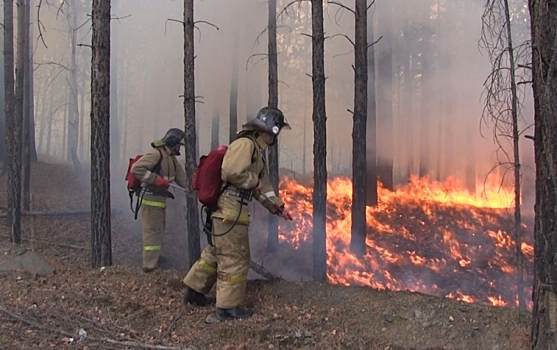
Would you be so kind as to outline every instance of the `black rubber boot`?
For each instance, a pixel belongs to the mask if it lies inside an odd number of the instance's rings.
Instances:
[[[243,319],[248,318],[252,316],[253,312],[252,310],[246,310],[242,309],[239,307],[235,307],[229,309],[217,308],[217,318],[222,321],[224,320],[239,319]]]
[[[213,298],[207,297],[202,293],[200,293],[188,287],[184,295],[184,296],[183,300],[184,304],[192,304],[200,306],[206,306],[211,305],[215,303],[215,299]]]

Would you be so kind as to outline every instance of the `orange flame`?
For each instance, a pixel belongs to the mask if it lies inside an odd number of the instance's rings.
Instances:
[[[339,177],[329,181],[327,187],[327,248],[328,281],[335,284],[368,286],[379,289],[406,290],[442,296],[468,302],[483,302],[498,306],[517,305],[516,290],[515,242],[512,236],[512,220],[513,190],[493,184],[478,184],[479,193],[472,194],[454,179],[450,179],[443,183],[430,181],[426,178],[412,177],[406,186],[390,191],[378,184],[378,206],[366,208],[366,220],[368,229],[366,241],[366,254],[360,258],[350,252],[352,185],[350,179]],[[295,208],[293,221],[281,225],[280,240],[289,244],[296,250],[307,249],[311,243],[312,223],[312,189],[286,177],[281,183],[281,196],[289,208]],[[527,264],[531,264],[533,259],[533,246],[523,241],[521,246]],[[530,285],[531,276],[525,276],[526,284]]]

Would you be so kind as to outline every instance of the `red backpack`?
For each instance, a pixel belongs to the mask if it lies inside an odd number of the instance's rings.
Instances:
[[[133,196],[135,195],[139,197],[139,194],[141,190],[141,181],[135,177],[131,170],[133,166],[143,155],[140,154],[135,156],[134,158],[129,158],[129,162],[128,167],[126,174],[125,179],[128,182],[127,187],[130,199],[130,207],[131,211],[135,214],[135,219],[137,219],[138,210],[140,203],[139,198],[136,204],[136,208],[134,211],[133,204]],[[161,169],[161,164],[163,157],[162,153],[160,149],[158,149],[161,157],[155,166],[152,171],[153,172],[158,174]]]
[[[200,159],[199,164],[194,173],[192,183],[192,189],[197,191],[199,202],[209,208],[217,206],[218,199],[221,194],[222,181],[221,178],[221,168],[224,156],[229,146],[221,145],[214,150],[210,151],[208,155],[203,155]]]

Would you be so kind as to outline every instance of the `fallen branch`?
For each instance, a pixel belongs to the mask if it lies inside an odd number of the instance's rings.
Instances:
[[[32,238],[21,238],[22,240],[31,242],[35,242],[45,244],[54,245],[62,247],[76,249],[81,250],[85,250],[85,247],[72,245],[68,244],[52,242],[45,241]],[[8,238],[12,238],[11,237],[10,235],[0,235],[0,237]]]
[[[82,338],[90,341],[97,342],[102,342],[135,348],[149,349],[160,350],[182,350],[182,347],[171,347],[159,345],[152,345],[138,342],[130,341],[120,341],[104,337],[95,337],[87,336]],[[79,337],[79,335],[70,333],[60,329],[49,327],[33,321],[28,320],[19,315],[12,313],[2,306],[0,306],[0,311],[1,311],[10,317],[20,322],[39,329],[50,332],[60,334],[69,338]]]
[[[257,273],[269,280],[280,280],[283,279],[277,276],[276,276],[270,272],[262,266],[252,261],[250,263],[250,268]]]

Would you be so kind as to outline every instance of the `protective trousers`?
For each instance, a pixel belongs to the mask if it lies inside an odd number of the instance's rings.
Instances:
[[[241,224],[231,225],[234,223],[220,218],[213,218],[213,240],[214,246],[207,246],[202,252],[200,257],[192,267],[182,282],[196,291],[204,294],[208,293],[216,281],[216,307],[227,309],[236,307],[244,300],[250,261],[250,252],[248,230],[248,226]],[[231,231],[221,236],[217,236],[229,230]]]
[[[143,269],[153,269],[158,267],[158,260],[162,251],[163,238],[166,224],[166,209],[162,207],[154,207],[142,203],[141,208],[142,229],[143,243]]]

